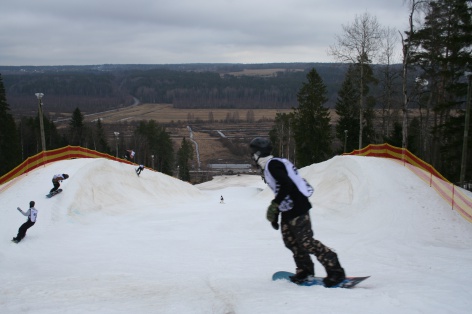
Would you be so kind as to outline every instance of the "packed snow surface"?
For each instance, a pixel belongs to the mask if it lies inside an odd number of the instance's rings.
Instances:
[[[279,231],[273,230],[264,216],[273,195],[258,175],[222,176],[195,186],[146,168],[138,178],[133,166],[103,159],[77,159],[56,162],[39,168],[0,187],[0,313],[256,313],[472,313],[472,225],[461,217],[430,187],[409,170],[393,160],[371,157],[340,156],[299,170],[314,188],[311,215],[315,237],[336,251],[348,276],[372,276],[353,289],[330,289],[318,286],[300,287],[288,282],[271,280],[272,273],[280,270],[295,271],[291,252],[284,247]],[[39,213],[37,222],[18,245],[10,241],[26,218],[16,210],[18,206],[27,211],[30,200],[35,200]],[[51,178],[57,173],[66,173],[71,176],[61,184],[62,193],[50,199],[44,197],[52,187]],[[315,260],[315,271],[318,276],[326,276],[323,267]],[[220,204],[220,196],[224,196],[224,204]]]

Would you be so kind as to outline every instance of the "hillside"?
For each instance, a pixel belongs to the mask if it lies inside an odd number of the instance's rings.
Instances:
[[[78,106],[83,113],[91,113],[124,107],[132,104],[135,97],[142,103],[165,103],[172,104],[177,108],[204,108],[289,109],[297,105],[296,95],[302,84],[306,79],[306,72],[315,67],[327,86],[330,107],[334,106],[337,91],[343,79],[346,66],[341,64],[307,63],[289,63],[285,64],[256,64],[252,65],[234,64],[155,65],[112,65],[90,66],[12,67],[0,66],[0,72],[3,78],[8,102],[14,114],[29,115],[34,108],[36,92],[44,93],[45,110],[50,113],[71,112]]]
[[[292,255],[283,245],[279,231],[273,230],[265,218],[265,210],[273,196],[259,176],[218,177],[209,182],[193,186],[162,174],[146,170],[137,178],[132,166],[102,159],[77,159],[57,162],[39,168],[0,187],[1,216],[0,227],[0,313],[217,313],[306,313],[308,309],[316,309],[317,313],[392,313],[418,314],[469,313],[472,303],[469,285],[472,274],[469,266],[472,262],[472,225],[451,209],[436,192],[401,164],[388,159],[368,157],[343,156],[303,168],[300,172],[316,190],[310,199],[313,205],[311,215],[316,238],[336,250],[348,275],[371,275],[369,279],[352,290],[317,287],[299,287],[287,282],[272,282],[271,277],[276,270],[294,270]],[[30,200],[35,200],[39,219],[19,244],[9,242],[25,219],[15,208],[26,208]],[[64,192],[50,199],[45,198],[53,174],[67,172],[71,177],[62,183]],[[316,275],[325,276],[325,270],[316,262]],[[226,204],[218,203],[222,194]]]

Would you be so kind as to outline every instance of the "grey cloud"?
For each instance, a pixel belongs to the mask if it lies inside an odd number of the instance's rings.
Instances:
[[[376,16],[382,25],[399,28],[407,22],[407,9],[402,5],[404,0],[363,0],[359,1],[341,0],[326,1],[322,0],[237,0],[136,0],[132,1],[114,0],[70,0],[66,1],[42,0],[16,0],[3,4],[0,15],[0,65],[47,65],[70,64],[134,63],[242,62],[246,63],[267,62],[326,62],[333,61],[326,53],[328,46],[334,42],[335,36],[341,32],[342,26],[352,22],[356,14],[367,12]]]

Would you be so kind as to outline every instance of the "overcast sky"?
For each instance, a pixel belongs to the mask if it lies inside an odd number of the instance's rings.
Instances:
[[[104,64],[158,64],[181,63],[257,63],[284,62],[331,62],[336,61],[328,53],[328,47],[336,42],[335,35],[342,35],[342,26],[352,24],[354,18],[366,12],[376,17],[381,25],[404,31],[408,24],[408,10],[403,0],[131,0],[3,0],[0,11],[0,65],[81,65]]]

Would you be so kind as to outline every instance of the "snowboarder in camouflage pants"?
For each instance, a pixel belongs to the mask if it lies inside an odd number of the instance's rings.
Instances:
[[[314,265],[311,259],[310,254],[316,255],[318,261],[327,269],[341,268],[338,261],[336,253],[319,241],[313,238],[313,233],[309,214],[305,214],[288,221],[282,219],[281,226],[282,235],[285,246],[292,251],[295,262],[299,273],[299,270],[304,270],[311,275],[314,276]]]
[[[292,282],[299,283],[308,280],[314,275],[314,265],[309,254],[314,254],[327,271],[327,276],[323,281],[326,287],[332,287],[342,282],[345,278],[345,273],[340,264],[336,253],[319,241],[313,238],[313,232],[309,212],[312,206],[308,198],[313,192],[313,188],[299,175],[295,166],[288,159],[275,158],[271,154],[272,146],[269,140],[264,138],[254,138],[249,145],[252,154],[252,158],[262,170],[264,180],[275,193],[275,197],[268,208],[267,213],[267,218],[271,223],[274,229],[279,230],[278,220],[281,213],[281,230],[284,244],[292,253],[297,268],[295,275],[290,278]]]

